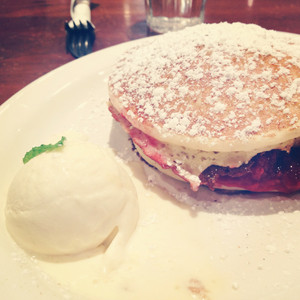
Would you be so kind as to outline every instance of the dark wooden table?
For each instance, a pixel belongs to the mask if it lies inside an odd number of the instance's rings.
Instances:
[[[51,1],[33,0],[0,0],[0,105],[19,90],[34,80],[52,70],[75,59],[65,50],[65,38],[64,21],[69,20],[70,0],[55,0]],[[207,0],[205,16],[205,22],[210,23],[225,21],[232,22],[236,21],[261,25],[265,28],[300,34],[300,0]],[[144,37],[151,34],[147,29],[145,18],[144,0],[93,0],[92,5],[92,20],[96,28],[96,38],[93,50],[96,51],[120,43]]]

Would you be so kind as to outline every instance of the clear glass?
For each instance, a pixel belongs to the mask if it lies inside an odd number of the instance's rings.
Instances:
[[[156,32],[160,33],[164,33],[170,31],[175,31],[185,28],[183,27],[199,24],[203,22],[204,16],[205,4],[206,0],[145,0],[146,12],[146,18],[147,24],[149,28]]]

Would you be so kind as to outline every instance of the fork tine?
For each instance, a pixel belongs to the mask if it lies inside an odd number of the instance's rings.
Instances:
[[[74,20],[71,22],[73,23],[73,27],[76,32],[79,31],[80,27],[80,23],[78,26]]]
[[[85,29],[83,30],[81,30],[81,34],[78,34],[78,41],[77,48],[79,56],[83,56],[87,54],[87,52],[88,54],[86,45],[87,39],[87,33]],[[82,25],[83,27],[83,24]]]
[[[87,26],[89,30],[94,30],[94,26],[91,22],[87,21]]]
[[[71,29],[69,25],[69,23],[67,20],[65,23],[65,29],[68,33]]]
[[[79,25],[78,28],[77,26],[74,32],[73,39],[73,47],[75,54],[76,57],[80,57],[82,55],[81,52],[81,42],[80,38],[81,36],[79,31],[80,29]]]
[[[80,29],[82,30],[86,30],[87,28],[87,26],[83,23],[82,22],[80,19]]]

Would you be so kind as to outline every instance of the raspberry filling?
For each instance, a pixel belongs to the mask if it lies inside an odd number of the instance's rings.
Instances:
[[[300,147],[292,147],[289,153],[281,150],[273,150],[260,153],[255,156],[246,164],[244,164],[237,168],[233,168],[216,166],[210,166],[203,172],[199,176],[202,184],[208,185],[211,189],[226,187],[239,188],[256,192],[265,192],[274,191],[286,193],[294,192],[300,189]]]
[[[300,147],[292,147],[289,152],[277,149],[265,152],[259,153],[252,158],[247,164],[243,164],[239,167],[233,168],[213,165],[204,170],[199,176],[202,185],[207,185],[211,190],[224,188],[241,189],[256,192],[275,192],[290,193],[300,190]],[[198,184],[178,174],[176,168],[167,164],[167,158],[162,155],[159,150],[161,146],[160,142],[132,126],[129,121],[110,105],[109,109],[116,121],[120,122],[123,128],[128,132],[134,143],[140,147],[146,156],[155,161],[164,169],[170,169],[184,180],[190,183],[191,187],[195,192],[198,188]]]

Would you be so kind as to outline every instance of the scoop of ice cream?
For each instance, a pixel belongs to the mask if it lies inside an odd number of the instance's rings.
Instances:
[[[79,138],[67,138],[62,147],[39,155],[32,159],[21,168],[13,180],[9,189],[5,213],[8,230],[18,244],[22,247],[30,251],[41,254],[52,255],[73,254],[95,248],[105,241],[110,234],[117,229],[118,231],[116,238],[123,242],[129,238],[135,227],[138,217],[137,197],[135,188],[128,174],[119,164],[108,149],[102,148]]]

